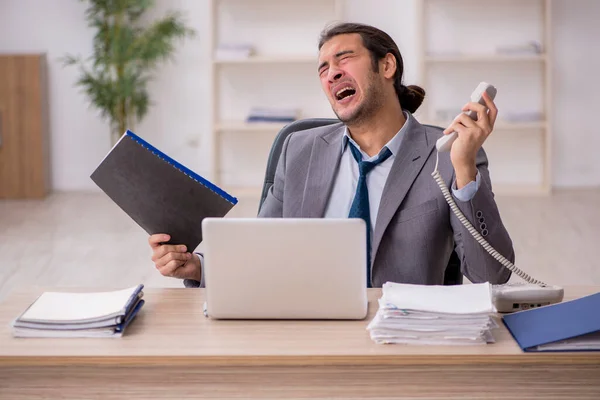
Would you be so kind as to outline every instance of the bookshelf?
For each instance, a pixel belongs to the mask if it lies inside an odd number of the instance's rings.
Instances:
[[[552,124],[549,118],[551,101],[552,44],[550,39],[551,19],[551,0],[533,0],[529,1],[507,0],[500,2],[489,0],[419,0],[417,11],[419,32],[417,36],[420,55],[420,84],[427,90],[427,97],[417,114],[420,121],[425,123],[446,126],[468,100],[472,91],[480,81],[486,81],[498,87],[498,94],[495,100],[499,113],[493,133],[484,144],[490,163],[490,171],[495,193],[515,195],[547,194],[551,191]]]
[[[215,58],[213,62],[218,65],[239,64],[298,64],[296,63],[314,64],[316,61],[315,57],[311,55],[307,56],[301,55],[292,56],[294,55],[289,55],[287,56],[252,56],[248,58],[234,59],[223,59]]]
[[[214,128],[216,132],[247,132],[251,133],[253,132],[257,133],[264,132],[276,133],[285,126],[285,123],[257,123],[259,122],[249,123],[241,121],[218,121]]]
[[[547,57],[543,54],[537,55],[482,55],[446,56],[442,55],[438,56],[425,56],[425,63],[453,63],[457,64],[464,63],[472,63],[476,62],[481,63],[504,63],[527,62],[545,62]]]
[[[210,0],[211,17],[211,62],[212,120],[208,146],[212,149],[209,174],[214,182],[239,198],[241,203],[251,203],[248,215],[256,211],[261,190],[269,151],[275,136],[285,124],[280,122],[245,122],[251,107],[277,107],[298,109],[300,118],[332,116],[333,114],[320,86],[317,71],[318,51],[317,47],[319,34],[326,25],[343,19],[343,0],[305,0],[301,2],[294,0]],[[253,54],[227,55],[220,54],[220,46],[233,44],[252,45]]]

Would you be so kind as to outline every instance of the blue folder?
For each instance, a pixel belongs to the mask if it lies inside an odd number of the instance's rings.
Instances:
[[[115,326],[115,332],[124,332],[127,327],[133,320],[136,316],[142,307],[145,303],[145,300],[141,299],[135,304],[135,306],[127,316],[123,322]]]
[[[503,322],[523,351],[600,351],[600,292],[578,299],[544,307],[509,314],[502,317]]]

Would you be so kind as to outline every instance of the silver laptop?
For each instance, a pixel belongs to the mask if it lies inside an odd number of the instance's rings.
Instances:
[[[364,319],[367,313],[366,262],[366,226],[363,220],[352,219],[207,218],[202,221],[204,256],[204,270],[206,289],[206,312],[209,317],[220,319]]]

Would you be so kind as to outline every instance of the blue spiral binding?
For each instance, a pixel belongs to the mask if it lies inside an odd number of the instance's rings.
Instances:
[[[184,166],[171,158],[129,130],[127,130],[126,135],[133,140],[140,144],[147,149],[188,176],[222,197],[235,206],[239,200],[227,193],[223,190],[207,180]]]

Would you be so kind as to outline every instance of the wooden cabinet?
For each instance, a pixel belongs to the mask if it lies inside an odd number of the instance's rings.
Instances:
[[[42,198],[46,196],[49,190],[48,115],[46,68],[45,55],[35,54],[33,55],[0,55],[0,199]]]

